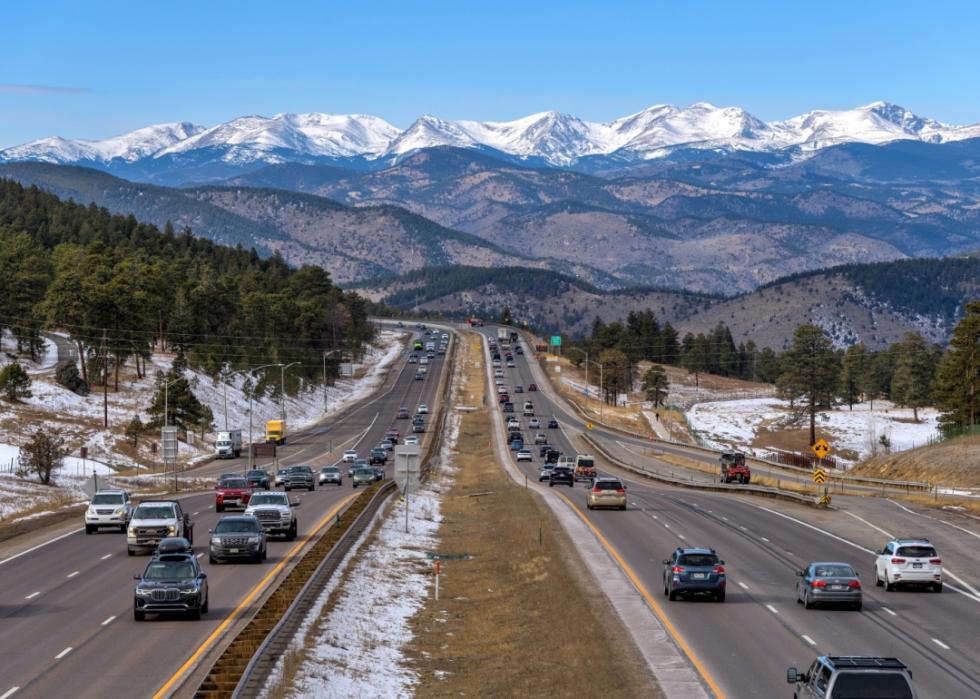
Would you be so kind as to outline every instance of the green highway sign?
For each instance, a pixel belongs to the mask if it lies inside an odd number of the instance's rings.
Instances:
[[[466,560],[470,559],[470,555],[467,553],[451,553],[427,552],[426,555],[430,560]]]
[[[558,347],[561,346],[561,336],[551,336],[550,341],[550,345]]]

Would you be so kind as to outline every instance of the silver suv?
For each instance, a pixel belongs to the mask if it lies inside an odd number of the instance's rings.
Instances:
[[[820,656],[811,665],[807,672],[802,674],[794,667],[788,668],[786,678],[788,683],[795,685],[794,699],[833,699],[857,697],[887,697],[891,699],[916,699],[917,695],[913,686],[911,673],[902,661],[893,657],[859,656]]]
[[[133,511],[130,495],[126,490],[111,489],[113,490],[100,490],[94,495],[85,513],[85,528],[86,534],[91,534],[101,527],[113,527],[125,532]]]

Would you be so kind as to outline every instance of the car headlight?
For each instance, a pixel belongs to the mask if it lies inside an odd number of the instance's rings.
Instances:
[[[168,527],[168,531],[169,535],[174,536],[176,535],[177,529],[176,525],[171,525]]]
[[[125,509],[123,508],[119,508],[115,510],[114,514],[117,516],[121,516],[125,514]]]
[[[248,543],[255,544],[259,543],[259,539],[260,540],[258,536],[251,536],[247,538]]]
[[[222,542],[221,538],[219,537],[212,537],[211,542],[214,545],[220,546]]]
[[[136,534],[136,530],[134,527],[130,527],[128,530],[128,536],[133,537],[134,537],[138,534]]]
[[[137,596],[144,597],[150,596],[153,591],[149,589],[137,588],[136,591]]]

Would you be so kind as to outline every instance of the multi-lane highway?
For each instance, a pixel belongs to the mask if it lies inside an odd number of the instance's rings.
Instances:
[[[141,572],[148,558],[129,558],[123,534],[111,532],[88,536],[78,531],[12,557],[0,550],[0,697],[151,697],[161,689],[177,687],[176,675],[230,617],[233,621],[248,615],[270,577],[284,569],[312,531],[329,520],[353,493],[345,472],[343,485],[326,487],[299,495],[299,541],[270,540],[267,562],[260,564],[207,565],[208,532],[217,520],[211,492],[181,496],[184,509],[192,514],[195,525],[195,549],[208,576],[211,596],[209,613],[200,621],[177,618],[158,618],[143,622],[133,621],[133,576]],[[412,411],[423,401],[432,407],[445,362],[437,355],[423,381],[415,380],[416,364],[406,364],[404,352],[377,391],[332,419],[289,436],[287,444],[279,450],[282,465],[305,463],[317,468],[335,461],[344,448],[356,448],[364,455],[383,438],[386,428],[396,425],[404,435],[410,428],[408,421],[394,419],[400,405]],[[242,470],[245,459],[212,463],[198,472],[208,474]]]
[[[787,666],[806,667],[818,654],[895,655],[912,667],[920,697],[980,697],[980,679],[974,671],[980,661],[976,632],[980,618],[980,598],[961,585],[940,594],[910,591],[888,592],[874,586],[873,555],[868,544],[829,532],[807,508],[760,498],[666,487],[611,467],[599,471],[621,477],[628,483],[628,511],[586,511],[584,483],[553,489],[570,501],[629,566],[652,601],[690,647],[713,685],[727,697],[772,697],[792,695],[784,679]],[[726,603],[696,600],[669,602],[663,594],[663,560],[676,546],[710,546],[725,560],[729,578]],[[795,601],[795,573],[811,560],[852,561],[864,581],[865,608],[861,613],[844,609],[805,609]],[[561,429],[543,429],[563,453],[582,451],[575,434],[583,421],[552,392],[539,367],[528,364],[528,356],[515,355],[516,368],[504,369],[506,386],[537,384],[541,391],[512,395],[525,437],[533,441],[534,432],[519,413],[523,400],[533,400],[538,418],[558,417]],[[939,551],[951,566],[976,568],[976,558],[957,551]],[[541,460],[533,445],[534,463],[513,463],[535,484]],[[624,439],[617,433],[596,429],[591,435],[602,442]],[[888,521],[878,524],[867,522],[879,528],[877,547],[885,543]],[[483,334],[495,338],[496,331],[487,327]],[[895,534],[922,534],[898,530]]]

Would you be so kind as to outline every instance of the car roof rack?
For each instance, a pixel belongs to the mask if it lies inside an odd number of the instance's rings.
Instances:
[[[932,543],[928,537],[902,537],[894,540],[899,543],[910,543],[919,542]]]
[[[839,668],[843,667],[878,668],[892,668],[907,669],[907,665],[897,658],[893,657],[861,656],[827,656],[827,659]]]

